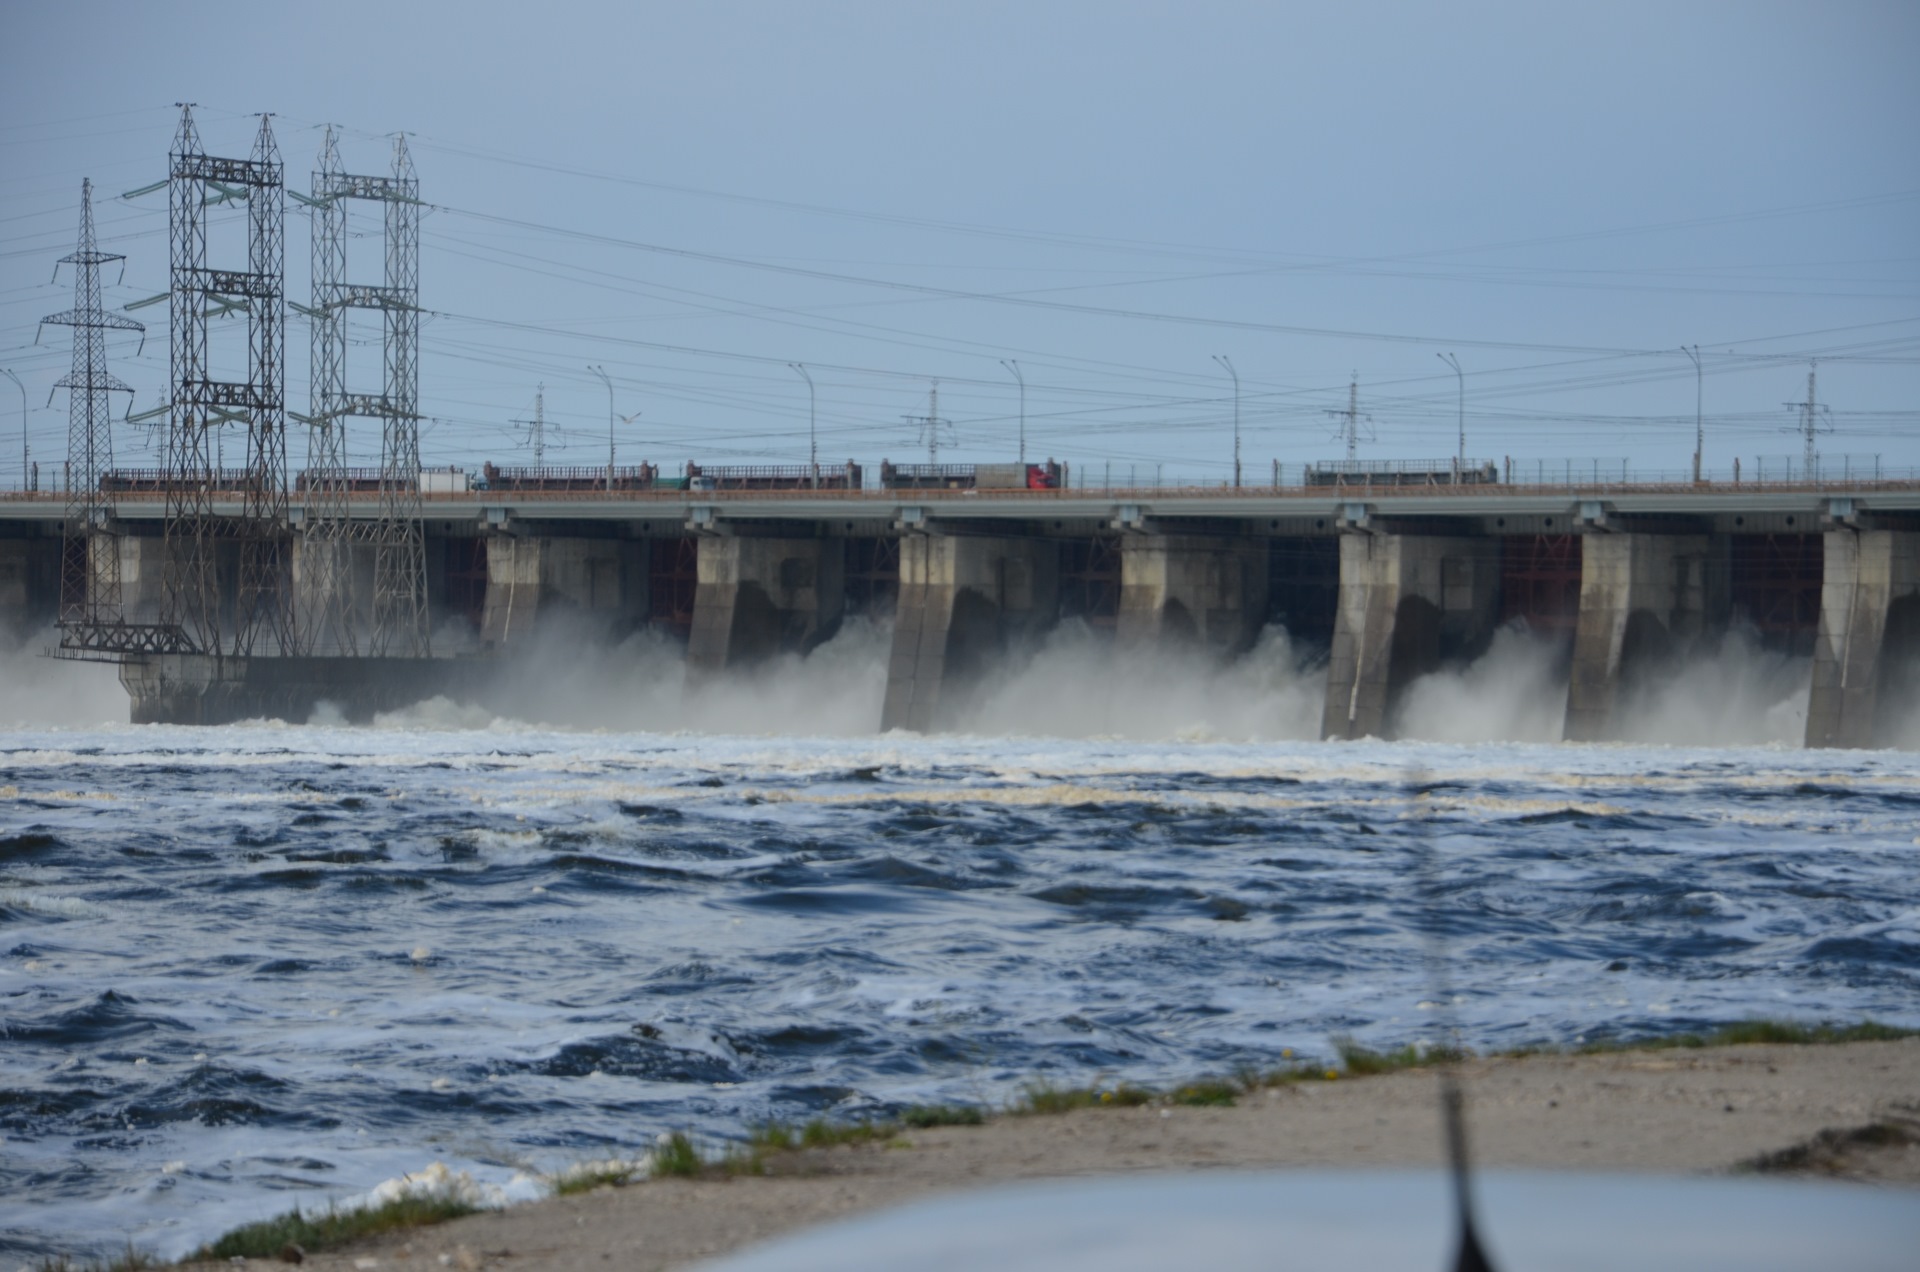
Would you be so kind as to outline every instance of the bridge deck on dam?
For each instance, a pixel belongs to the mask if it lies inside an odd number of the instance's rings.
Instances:
[[[896,519],[901,510],[918,509],[948,521],[1111,520],[1130,509],[1135,516],[1165,518],[1326,520],[1320,531],[1337,532],[1333,519],[1357,503],[1378,516],[1472,518],[1506,515],[1544,517],[1573,512],[1583,503],[1598,501],[1623,515],[1671,516],[1819,513],[1832,498],[1858,498],[1882,513],[1920,512],[1920,480],[1826,480],[1778,483],[1592,483],[1249,487],[1104,487],[1038,490],[917,489],[740,491],[618,490],[587,495],[572,491],[430,492],[421,494],[424,516],[431,521],[486,520],[505,514],[541,520],[606,521],[696,518],[704,508],[730,520],[814,521]],[[67,497],[58,491],[0,491],[0,521],[34,521],[62,515]],[[151,490],[113,494],[117,515],[129,521],[159,521],[165,514],[165,497]],[[375,518],[380,504],[377,492],[356,490],[347,498],[354,515]],[[215,515],[239,515],[243,507],[238,497],[214,500]]]

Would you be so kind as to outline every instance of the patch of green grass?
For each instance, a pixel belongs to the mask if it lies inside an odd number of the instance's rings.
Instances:
[[[801,1129],[799,1137],[801,1148],[825,1148],[848,1144],[862,1144],[890,1138],[898,1133],[899,1127],[889,1122],[856,1121],[852,1122],[831,1122],[823,1118],[815,1118],[806,1123]]]
[[[407,1196],[373,1207],[339,1210],[308,1216],[297,1208],[287,1214],[236,1228],[196,1252],[197,1259],[275,1258],[291,1243],[310,1253],[336,1247],[364,1237],[443,1222],[477,1212],[475,1207],[457,1199]]]
[[[1176,1105],[1230,1107],[1235,1105],[1238,1089],[1233,1082],[1216,1078],[1204,1078],[1175,1087],[1167,1096],[1168,1101]]]
[[[770,1173],[767,1160],[770,1155],[869,1143],[905,1143],[897,1138],[905,1127],[921,1128],[944,1125],[978,1124],[983,1119],[977,1110],[950,1106],[915,1106],[894,1120],[835,1122],[819,1117],[800,1125],[776,1121],[750,1126],[746,1143],[729,1148],[719,1159],[702,1163],[705,1172],[726,1175]]]
[[[550,1193],[555,1196],[566,1196],[586,1193],[601,1187],[618,1187],[629,1183],[642,1168],[642,1163],[616,1160],[579,1162],[554,1174],[547,1180]]]
[[[1009,1111],[1017,1115],[1054,1115],[1085,1108],[1106,1107],[1136,1107],[1150,1103],[1159,1098],[1159,1094],[1150,1088],[1124,1083],[1111,1087],[1059,1087],[1044,1081],[1028,1085]]]
[[[1342,1065],[1349,1076],[1372,1076],[1468,1059],[1473,1053],[1465,1048],[1445,1047],[1426,1047],[1410,1044],[1384,1051],[1376,1051],[1360,1045],[1347,1038],[1334,1040]]]
[[[927,1129],[946,1126],[976,1126],[984,1124],[986,1119],[983,1109],[973,1105],[920,1105],[909,1107],[900,1113],[896,1119],[900,1125],[914,1129]]]
[[[656,1177],[695,1177],[702,1173],[705,1163],[691,1138],[686,1133],[675,1131],[666,1136],[655,1151],[652,1163],[651,1174]]]
[[[1807,1045],[1828,1045],[1867,1041],[1887,1041],[1920,1036],[1920,1030],[1888,1026],[1869,1020],[1846,1026],[1836,1026],[1828,1022],[1811,1025],[1767,1019],[1756,1019],[1727,1025],[1703,1035],[1680,1035],[1670,1039],[1656,1039],[1642,1045],[1652,1046],[1709,1047],[1765,1043]]]

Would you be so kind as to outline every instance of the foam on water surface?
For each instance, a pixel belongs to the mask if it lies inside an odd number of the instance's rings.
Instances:
[[[568,731],[422,714],[373,726],[16,727],[0,747],[0,1251],[111,1253],[127,1239],[171,1255],[248,1218],[358,1197],[435,1161],[491,1198],[584,1160],[634,1160],[669,1128],[720,1138],[764,1117],[848,1116],[916,1101],[1004,1100],[1033,1078],[1162,1082],[1328,1050],[1336,1034],[1385,1045],[1418,1038],[1430,1018],[1413,863],[1428,837],[1445,856],[1467,1040],[1483,1047],[1700,1026],[1757,1015],[1920,1024],[1920,757],[1909,753],[1451,740],[1320,745],[1219,720],[1197,741],[1182,714],[1086,721],[1079,737],[1004,736],[990,711],[954,737],[862,734],[835,718],[798,737],[621,731],[612,707],[602,731]],[[1310,674],[1273,647],[1220,692],[1294,694]],[[1431,790],[1431,824],[1410,817],[1406,776],[1417,769]],[[842,687],[867,683],[869,646],[848,646]]]

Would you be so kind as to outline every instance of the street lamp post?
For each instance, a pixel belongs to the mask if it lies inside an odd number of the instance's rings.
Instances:
[[[1703,375],[1701,358],[1697,344],[1691,347],[1682,346],[1681,351],[1689,356],[1696,368],[1696,444],[1693,456],[1693,482],[1699,484],[1702,477],[1703,451]]]
[[[22,470],[22,491],[27,490],[30,484],[30,463],[27,430],[28,430],[28,406],[26,390],[17,375],[9,369],[0,369],[1,373],[14,382],[21,395]]]
[[[614,393],[610,378],[602,366],[591,365],[587,368],[601,378],[606,387],[609,398],[609,460],[607,468],[606,481],[607,491],[612,492],[614,482],[615,453],[615,418]]]
[[[802,363],[792,362],[789,367],[799,373],[806,382],[809,390],[809,462],[812,488],[817,490],[819,486],[819,469],[817,448],[816,403],[815,387],[810,374]]]
[[[1436,355],[1455,370],[1458,383],[1458,437],[1456,466],[1464,469],[1466,455],[1464,419],[1464,376],[1456,357],[1450,353],[1441,353]]]
[[[1012,373],[1019,385],[1019,404],[1018,460],[1024,472],[1025,467],[1026,423],[1025,388],[1023,375],[1016,360],[1002,359],[1000,364]]]
[[[1232,378],[1234,390],[1233,441],[1233,487],[1239,489],[1242,483],[1240,407],[1240,384],[1237,373],[1227,355],[1212,355],[1214,360],[1224,367]]]

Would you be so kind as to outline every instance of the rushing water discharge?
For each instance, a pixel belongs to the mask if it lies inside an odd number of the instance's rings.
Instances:
[[[1559,745],[1554,666],[1515,633],[1476,667],[1414,686],[1399,727],[1447,742],[1314,743],[1319,688],[1277,632],[1230,668],[1131,668],[1071,629],[990,688],[962,735],[874,737],[886,632],[857,627],[810,658],[702,689],[681,686],[668,651],[645,645],[568,658],[521,686],[520,718],[563,718],[587,731],[553,731],[433,703],[362,728],[259,724],[210,729],[85,725],[126,710],[110,669],[0,660],[0,744],[0,1253],[182,1251],[242,1221],[351,1196],[436,1159],[524,1196],[533,1173],[641,1150],[670,1128],[718,1140],[766,1117],[855,1116],[915,1101],[1001,1102],[1035,1079],[1165,1081],[1331,1051],[1336,1036],[1392,1045],[1424,1036],[1431,1007],[1415,867],[1427,845],[1438,853],[1465,1041],[1484,1047],[1680,1029],[1754,1016],[1920,1023],[1920,754],[1813,751],[1788,746],[1806,705],[1785,662],[1738,646],[1688,679],[1694,707],[1648,704],[1638,734],[1769,746]],[[1416,769],[1434,786],[1429,817],[1410,816],[1406,779]]]

